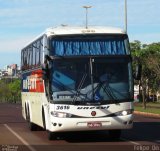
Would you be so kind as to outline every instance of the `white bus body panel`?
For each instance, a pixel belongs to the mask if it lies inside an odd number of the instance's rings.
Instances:
[[[101,130],[120,129],[128,129],[132,128],[133,124],[132,122],[133,120],[133,114],[131,114],[124,116],[120,116],[108,117],[112,114],[121,111],[130,110],[128,109],[133,109],[133,103],[129,102],[128,103],[112,104],[97,106],[86,106],[68,105],[64,105],[62,104],[58,105],[50,104],[49,111],[48,119],[50,120],[49,123],[50,123],[48,129],[50,131],[56,132],[67,131],[80,131],[97,130]],[[78,116],[80,117],[75,118],[63,118],[55,117],[52,115],[51,114],[52,111],[63,112]],[[88,123],[95,123],[100,123],[103,125],[100,127],[94,127],[92,128],[88,127]],[[63,106],[64,109],[66,107],[64,106],[69,106],[70,109],[68,110],[63,109],[62,111],[56,109],[58,109],[57,106]],[[92,110],[96,112],[96,115],[93,117],[91,114]],[[98,108],[105,108],[106,106],[106,109],[95,109]],[[109,109],[108,107],[109,105]]]
[[[133,104],[132,102],[128,102],[116,104],[112,104],[97,106],[92,106],[94,105],[88,106],[77,105],[55,104],[48,103],[45,93],[32,93],[27,92],[27,93],[23,92],[22,95],[22,113],[24,118],[26,119],[25,109],[24,108],[26,102],[29,106],[30,114],[31,122],[32,122],[42,127],[43,127],[42,112],[42,106],[44,109],[45,117],[46,129],[53,132],[74,131],[82,131],[97,130],[101,130],[122,129],[128,129],[132,128],[133,124],[131,123],[129,124],[130,121],[133,121],[133,114],[128,115],[124,116],[119,116],[109,117],[112,113],[116,113],[120,111],[128,110],[129,109],[133,109]],[[78,117],[70,118],[65,118],[55,117],[50,113],[52,112],[56,112],[54,111],[63,113],[62,112],[77,116]],[[101,123],[103,125],[100,127],[88,127],[88,123],[93,123],[93,122],[97,123]],[[96,115],[93,117],[91,114],[92,110],[96,112]],[[68,108],[70,109],[66,109],[66,106],[70,107]]]
[[[30,122],[32,122],[42,127],[43,127],[42,113],[42,109],[43,105],[45,108],[45,102],[47,102],[47,97],[46,99],[45,93],[26,92],[22,92],[22,114],[25,120],[26,118],[25,104],[28,108],[29,106]]]

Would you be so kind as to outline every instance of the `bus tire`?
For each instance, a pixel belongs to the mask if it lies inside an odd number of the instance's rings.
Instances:
[[[28,107],[28,123],[30,131],[36,131],[37,129],[37,125],[31,122],[30,118],[30,114],[29,109]]]
[[[26,121],[28,122],[29,119],[27,106],[25,102],[25,111]]]
[[[36,125],[33,123],[29,121],[29,127],[30,131],[36,131],[37,129],[37,125]]]
[[[57,138],[56,133],[48,131],[48,139],[51,140],[56,140]]]
[[[121,130],[109,130],[109,135],[110,139],[115,140],[119,140],[121,135]]]
[[[43,129],[46,130],[46,126],[45,117],[44,108],[42,108],[42,117],[43,125]]]

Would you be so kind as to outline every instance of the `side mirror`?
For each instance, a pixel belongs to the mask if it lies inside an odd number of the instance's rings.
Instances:
[[[45,80],[47,79],[47,77],[48,73],[47,75],[48,71],[47,64],[42,64],[42,79]]]
[[[48,67],[47,63],[43,63],[45,64],[41,64],[43,65],[41,66],[43,71],[45,71],[49,68]]]
[[[48,78],[49,74],[48,61],[50,61],[51,60],[49,56],[47,55],[45,55],[44,63],[42,65],[43,77],[42,75],[43,80],[46,80]]]
[[[52,66],[50,61],[53,59],[49,56],[47,55],[45,55],[44,63],[42,65],[43,74],[43,78],[44,80],[48,78],[49,78],[49,70],[50,70]]]
[[[137,64],[139,65],[136,65],[134,76],[135,81],[136,80],[140,80],[141,78],[142,69],[142,65],[141,64]]]

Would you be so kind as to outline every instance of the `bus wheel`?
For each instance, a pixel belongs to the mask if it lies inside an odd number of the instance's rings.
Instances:
[[[36,131],[37,129],[37,125],[31,122],[30,119],[30,113],[28,111],[28,119],[29,129],[32,131]]]
[[[29,129],[32,131],[36,131],[37,129],[37,125],[36,125],[33,123],[29,121]]]
[[[121,130],[109,130],[109,137],[113,140],[119,140],[121,135]]]
[[[28,122],[29,121],[29,117],[26,104],[25,105],[25,109],[26,121]]]
[[[57,138],[56,133],[48,131],[48,139],[51,140],[56,140]]]
[[[42,117],[43,125],[43,129],[46,130],[46,125],[45,118],[44,109],[42,109]]]

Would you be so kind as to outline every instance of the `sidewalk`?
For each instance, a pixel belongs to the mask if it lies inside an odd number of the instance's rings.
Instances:
[[[134,111],[134,114],[141,115],[145,116],[152,117],[160,118],[160,114],[147,113],[145,112]]]

